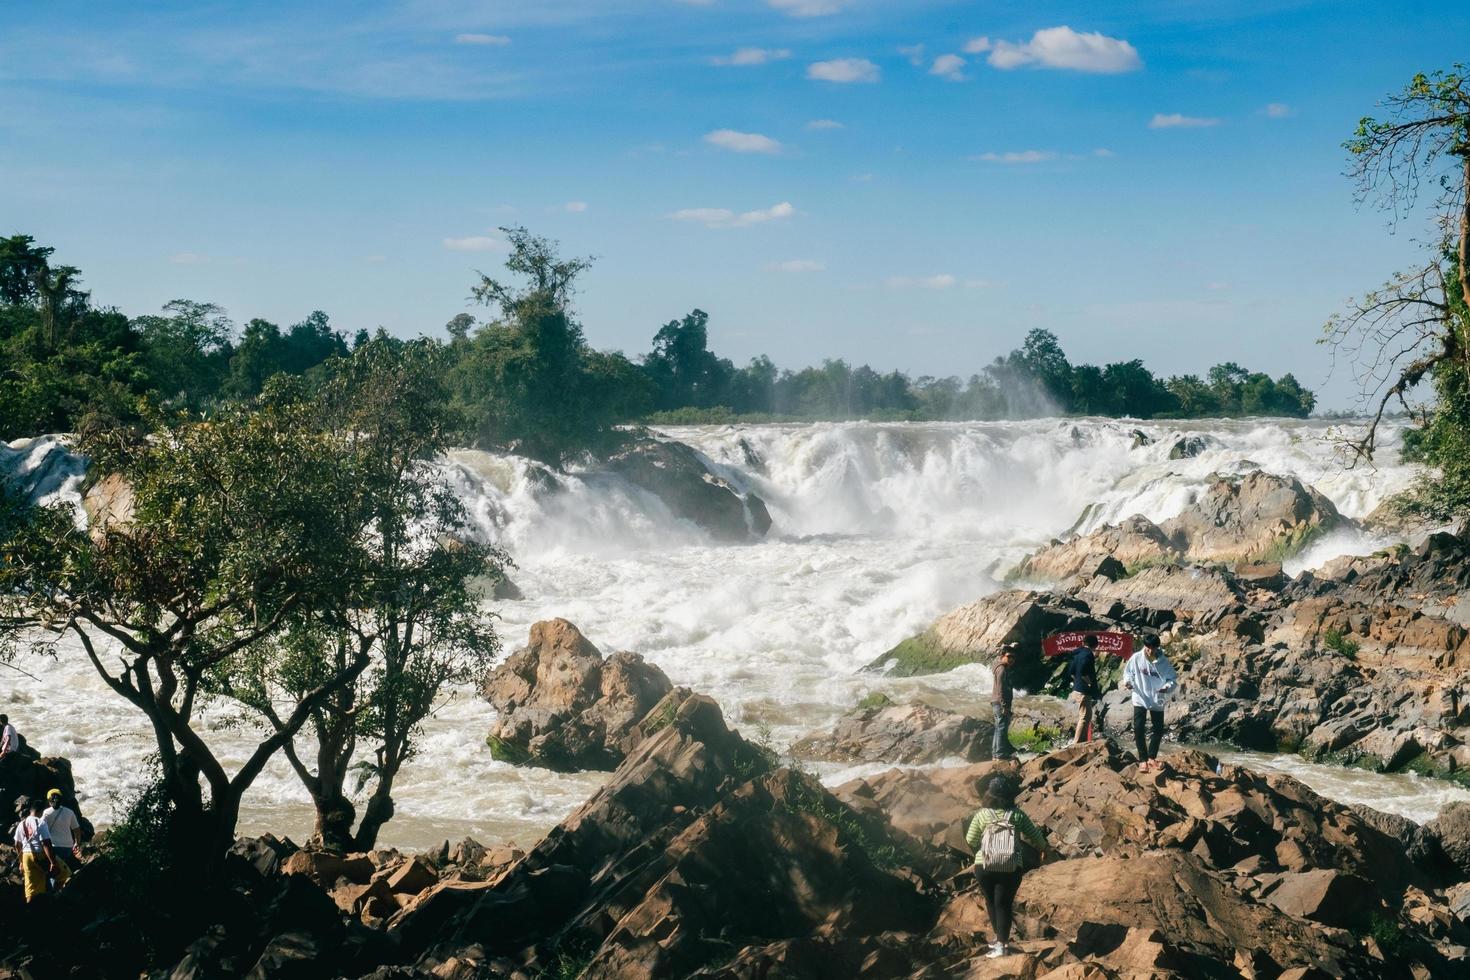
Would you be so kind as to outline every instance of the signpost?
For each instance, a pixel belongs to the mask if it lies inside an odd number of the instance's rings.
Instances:
[[[1083,645],[1084,638],[1089,635],[1096,636],[1098,640],[1097,652],[1121,658],[1129,658],[1136,651],[1132,634],[1121,631],[1065,631],[1046,636],[1042,645],[1044,655],[1048,657],[1057,657],[1068,653]]]

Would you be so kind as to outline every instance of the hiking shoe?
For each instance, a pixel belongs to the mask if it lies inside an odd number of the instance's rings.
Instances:
[[[995,942],[990,945],[989,953],[985,954],[987,958],[998,958],[1006,955],[1007,951],[1005,945],[999,942]]]

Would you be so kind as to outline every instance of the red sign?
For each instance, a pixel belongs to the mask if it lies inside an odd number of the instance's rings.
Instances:
[[[1097,652],[1123,658],[1130,657],[1135,651],[1133,635],[1120,631],[1067,631],[1049,635],[1043,641],[1043,652],[1048,658],[1067,654],[1084,645],[1084,638],[1090,635],[1098,638]]]

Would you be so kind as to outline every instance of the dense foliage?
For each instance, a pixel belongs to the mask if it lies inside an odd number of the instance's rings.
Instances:
[[[638,360],[590,347],[572,305],[577,279],[590,261],[559,258],[553,244],[519,229],[505,229],[512,246],[506,282],[482,274],[472,293],[491,313],[483,323],[467,312],[449,321],[442,360],[443,395],[464,422],[457,438],[559,464],[613,447],[624,423],[766,416],[797,419],[996,419],[1073,413],[1149,417],[1310,414],[1315,398],[1288,373],[1276,379],[1227,362],[1205,374],[1159,378],[1137,359],[1100,365],[1072,364],[1053,333],[1032,329],[1021,346],[967,377],[910,377],[836,359],[799,370],[781,370],[765,355],[740,368],[709,348],[709,314],[698,309],[657,329],[649,352]],[[258,398],[273,375],[300,376],[311,390],[326,378],[324,365],[371,340],[361,329],[350,342],[319,310],[286,329],[257,318],[238,329],[216,305],[184,300],[171,301],[159,314],[129,318],[114,310],[94,307],[76,268],[51,265],[52,250],[18,234],[0,242],[0,439],[81,428],[89,417],[137,422],[150,404],[198,416]]]

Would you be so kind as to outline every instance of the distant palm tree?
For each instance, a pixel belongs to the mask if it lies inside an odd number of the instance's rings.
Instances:
[[[61,342],[61,328],[68,312],[84,294],[72,287],[80,281],[80,269],[70,266],[61,266],[54,268],[42,267],[36,271],[35,278],[37,292],[39,296],[43,331],[50,349],[55,350]]]

